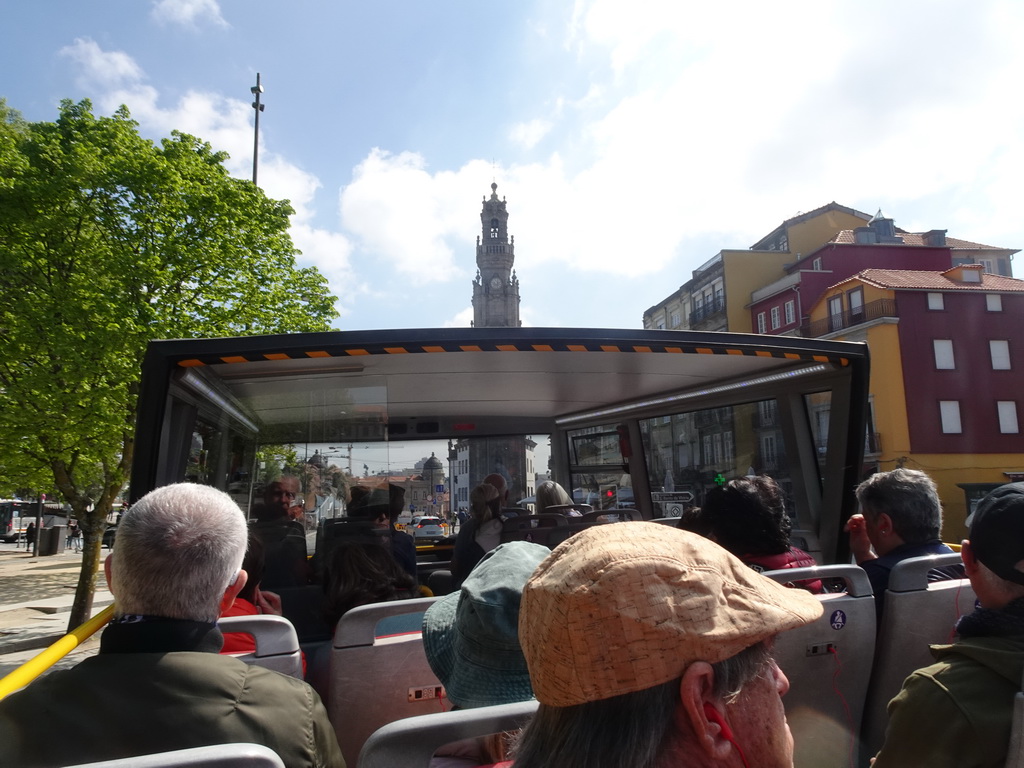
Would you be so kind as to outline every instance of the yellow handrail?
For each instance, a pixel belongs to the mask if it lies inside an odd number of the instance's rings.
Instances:
[[[109,622],[113,615],[114,604],[108,606],[90,619],[64,636],[37,655],[4,677],[0,681],[0,700],[29,684]]]

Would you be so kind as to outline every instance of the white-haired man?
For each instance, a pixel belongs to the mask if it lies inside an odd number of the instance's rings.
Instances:
[[[52,766],[128,757],[199,746],[243,742],[264,744],[278,753],[287,766],[345,766],[332,727],[318,695],[303,682],[217,654],[224,640],[216,624],[222,602],[231,603],[248,578],[241,566],[247,543],[247,526],[244,516],[229,495],[203,485],[179,484],[156,489],[130,508],[119,526],[116,549],[105,561],[106,578],[116,601],[116,616],[102,634],[100,653],[67,670],[54,672],[0,703],[0,765]]]
[[[981,607],[959,619],[955,644],[930,646],[937,663],[916,671],[906,679],[899,694],[889,704],[889,722],[883,747],[874,761],[875,768],[923,766],[930,768],[1001,768],[1006,764],[1014,716],[1014,701],[1024,673],[1024,482],[998,487],[979,502],[972,518],[968,539],[962,542],[961,554],[966,572]]]
[[[518,743],[514,768],[660,768],[690,766],[733,768],[793,768],[793,742],[781,701],[790,684],[769,654],[773,638],[781,632],[810,623],[822,614],[822,603],[804,590],[787,588],[759,574],[713,542],[693,533],[650,523],[630,522],[588,528],[554,550],[536,570],[523,591],[518,632],[539,708]]]

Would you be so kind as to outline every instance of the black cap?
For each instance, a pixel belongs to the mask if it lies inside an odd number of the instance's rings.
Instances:
[[[1024,585],[1024,571],[1017,567],[1024,559],[1024,481],[1001,486],[991,492],[979,502],[973,514],[969,535],[971,549],[978,561],[1005,580]]]

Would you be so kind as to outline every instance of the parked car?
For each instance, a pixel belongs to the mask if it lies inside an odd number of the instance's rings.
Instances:
[[[444,538],[446,534],[443,522],[439,517],[425,517],[414,517],[408,529],[416,541],[436,541]]]

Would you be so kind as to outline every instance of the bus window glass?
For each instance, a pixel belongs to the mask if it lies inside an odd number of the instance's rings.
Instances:
[[[810,425],[819,467],[824,468],[828,453],[829,424],[832,401],[832,392],[826,391],[805,395],[805,402],[810,421]]]
[[[572,496],[574,503],[590,505],[596,511],[615,509],[634,509],[636,503],[633,495],[632,480],[621,452],[619,424],[590,427],[571,431],[567,436],[570,453]]]
[[[640,421],[644,453],[648,464],[655,516],[678,517],[689,507],[701,505],[706,492],[717,485],[748,474],[765,474],[774,478],[789,498],[792,484],[787,467],[785,442],[779,419],[778,401],[773,398],[754,402],[673,414],[668,420],[661,416]]]

